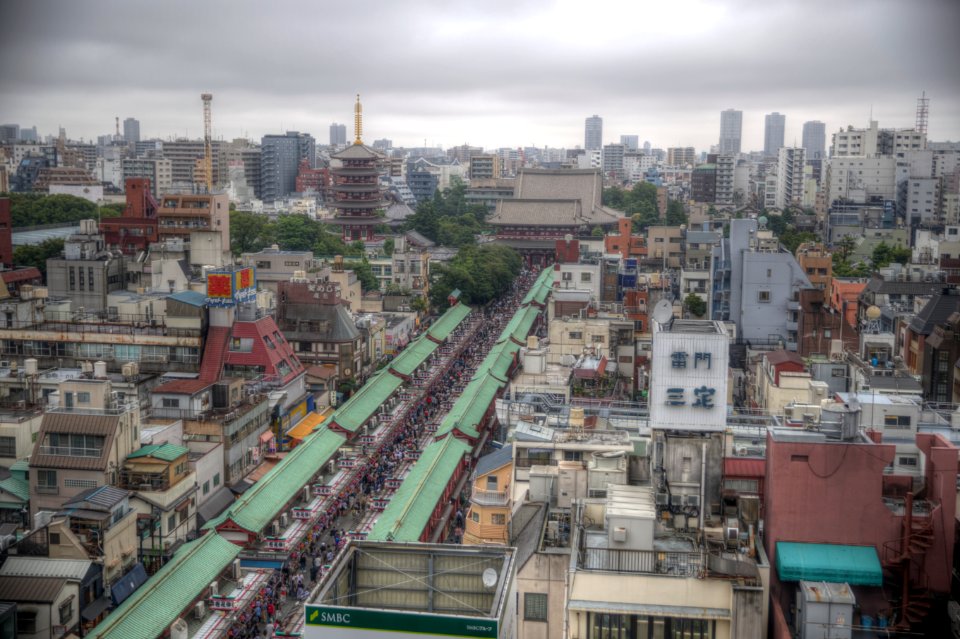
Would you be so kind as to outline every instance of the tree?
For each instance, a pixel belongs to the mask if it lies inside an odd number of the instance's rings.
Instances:
[[[511,248],[494,244],[464,247],[449,264],[438,266],[434,271],[434,277],[430,290],[430,300],[432,307],[442,311],[448,306],[447,299],[451,291],[459,289],[462,295],[461,299],[467,304],[484,304],[505,294],[520,271],[522,264],[519,254]]]
[[[839,257],[839,261],[847,261],[857,245],[856,240],[852,235],[844,235],[837,243],[836,249],[834,253],[835,258]]]
[[[881,241],[873,250],[871,258],[873,269],[883,268],[892,262],[896,262],[900,264],[905,264],[909,262],[912,256],[909,248],[900,247],[888,245],[885,241]]]
[[[7,195],[11,201],[11,221],[14,228],[52,224],[72,224],[84,219],[98,219],[98,205],[83,198],[63,194],[49,195],[38,193],[11,193]],[[100,207],[99,218],[116,217],[123,209],[110,205]]]
[[[35,267],[39,269],[45,280],[46,276],[46,259],[58,257],[62,254],[64,246],[64,240],[60,238],[45,239],[41,244],[19,246],[14,249],[13,259],[15,266],[30,267]]]
[[[591,236],[594,238],[603,238],[604,236],[604,232],[602,228],[598,226],[597,226],[592,229]]]
[[[393,255],[395,248],[395,241],[393,237],[389,237],[384,240],[383,249],[385,255],[389,257]]]
[[[346,268],[353,270],[361,284],[361,288],[363,292],[379,290],[380,286],[379,281],[373,272],[372,268],[365,256],[360,262],[351,262],[345,265]]]
[[[697,317],[703,317],[707,309],[706,304],[701,297],[694,293],[689,293],[684,300],[684,306],[688,312]]]
[[[688,219],[682,202],[675,200],[670,200],[668,203],[665,222],[667,226],[679,226],[687,223]]]
[[[488,212],[485,206],[469,204],[466,198],[466,186],[461,180],[453,179],[449,188],[442,191],[436,191],[432,199],[419,204],[415,213],[406,219],[404,225],[404,230],[415,230],[429,239],[439,244],[458,248],[476,243],[475,236],[487,229],[485,221]]]
[[[238,256],[243,253],[256,252],[269,245],[269,241],[272,230],[271,224],[266,216],[245,211],[231,210],[230,215],[231,250],[234,256]]]

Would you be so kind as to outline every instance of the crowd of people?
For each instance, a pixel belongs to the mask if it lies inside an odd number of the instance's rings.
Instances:
[[[421,400],[404,412],[392,425],[387,442],[375,451],[369,443],[361,446],[361,462],[350,479],[301,541],[291,551],[279,570],[273,572],[265,585],[237,616],[226,636],[231,639],[270,639],[286,626],[282,612],[286,604],[304,602],[308,596],[310,587],[319,580],[348,540],[349,531],[360,522],[372,499],[384,493],[387,479],[399,476],[403,466],[416,456],[409,453],[421,450],[432,436],[424,427],[431,422],[442,418],[479,364],[499,337],[500,333],[537,275],[533,271],[524,271],[515,282],[511,293],[489,304],[473,322],[480,323],[470,335],[470,341],[457,355],[446,370],[423,393]],[[464,521],[463,510],[469,495],[454,497],[456,515],[449,519],[450,535],[456,544],[462,540]],[[465,330],[461,327],[453,337],[463,339]],[[348,514],[353,518],[344,522]]]

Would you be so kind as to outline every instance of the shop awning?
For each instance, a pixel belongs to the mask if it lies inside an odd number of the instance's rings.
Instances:
[[[328,417],[326,412],[322,413],[311,412],[306,415],[299,423],[289,430],[286,434],[291,439],[303,440],[309,434]]]
[[[786,542],[776,542],[776,557],[778,574],[781,581],[822,581],[855,585],[880,586],[883,581],[883,572],[876,550],[873,546],[863,546]]]
[[[104,595],[90,603],[82,610],[81,615],[82,618],[87,621],[92,621],[98,618],[110,605],[110,599],[108,596]]]

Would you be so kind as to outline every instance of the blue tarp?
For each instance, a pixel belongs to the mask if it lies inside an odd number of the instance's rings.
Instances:
[[[134,567],[114,583],[111,588],[111,597],[115,606],[120,604],[137,590],[142,585],[147,581],[147,575],[142,564],[138,562]]]
[[[776,562],[780,581],[822,581],[855,585],[881,586],[883,581],[883,572],[876,549],[872,546],[864,546],[787,542],[776,542]]]

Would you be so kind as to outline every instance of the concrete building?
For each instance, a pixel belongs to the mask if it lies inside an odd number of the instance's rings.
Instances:
[[[585,119],[585,139],[584,148],[589,151],[602,149],[603,143],[603,120],[599,115],[594,115]]]
[[[780,148],[784,146],[785,132],[785,115],[775,112],[765,115],[764,144],[764,155],[768,157],[776,157]]]
[[[513,508],[512,490],[513,466],[513,446],[507,445],[478,459],[471,480],[470,506],[465,517],[463,539],[463,543],[467,545],[501,544],[508,545],[509,539],[509,522]]]
[[[346,124],[332,123],[329,128],[329,144],[334,147],[346,145],[347,141],[346,132]]]
[[[715,188],[715,198],[714,200],[717,205],[733,205],[736,201],[736,156],[727,154],[719,154],[715,160],[716,171]]]
[[[157,199],[161,193],[171,192],[173,184],[172,162],[169,158],[151,157],[137,157],[135,158],[125,158],[121,159],[122,178],[124,182],[129,179],[134,178],[149,179],[153,196]]]
[[[913,129],[896,130],[892,129],[879,129],[877,121],[872,120],[867,128],[855,128],[851,126],[832,135],[831,157],[860,157],[895,156],[900,153],[922,150],[926,148],[926,136]]]
[[[667,164],[676,167],[695,166],[697,159],[694,147],[670,147],[667,151]]]
[[[802,135],[802,144],[807,160],[817,160],[825,158],[825,142],[826,138],[825,127],[825,123],[818,121],[808,121],[803,124]]]
[[[711,288],[713,295],[711,319],[735,322],[740,328],[739,335],[746,339],[769,342],[784,341],[788,350],[796,350],[797,330],[795,313],[799,308],[799,291],[812,285],[794,256],[781,247],[776,237],[769,231],[758,227],[757,220],[731,220],[730,235],[714,248],[712,261]]]
[[[602,169],[605,177],[619,183],[625,179],[624,168],[624,156],[626,148],[623,144],[607,144],[602,147]]]
[[[140,124],[139,120],[132,118],[126,118],[123,122],[123,140],[129,145],[133,145],[140,141]]]
[[[899,184],[897,188],[898,209],[907,224],[914,226],[922,224],[937,224],[940,220],[940,201],[941,179],[929,177],[928,178],[910,177]]]
[[[192,191],[205,182],[203,175],[202,165],[205,154],[205,145],[203,140],[178,140],[162,142],[162,157],[171,160],[172,180],[175,188]],[[211,144],[212,148],[212,156],[211,161],[214,186],[218,187],[227,181],[227,165],[225,155],[225,143],[219,140],[213,140]]]
[[[159,237],[161,241],[172,238],[179,238],[184,241],[201,240],[191,245],[191,259],[196,261],[200,255],[193,254],[202,248],[213,253],[230,253],[229,206],[229,196],[223,192],[214,194],[177,195],[167,194],[160,197],[160,206],[157,212]],[[198,263],[219,265],[223,263],[222,258],[215,261],[208,258]]]
[[[289,131],[282,135],[267,135],[262,137],[260,151],[260,188],[259,197],[266,202],[273,202],[284,198],[295,191],[298,168],[302,159],[309,160],[311,168],[316,166],[315,140],[309,134]]]
[[[288,281],[299,271],[310,273],[319,270],[320,264],[311,251],[280,251],[278,244],[254,253],[245,253],[240,256],[240,262],[245,266],[255,267],[258,283],[271,290],[276,291],[278,283]]]
[[[716,198],[717,164],[700,164],[692,170],[690,181],[691,189],[691,200],[700,203],[715,202]]]
[[[782,210],[790,205],[799,205],[803,198],[803,174],[805,163],[805,150],[801,148],[781,146],[778,151],[778,156],[776,182],[775,207]]]
[[[125,289],[125,258],[107,249],[104,236],[99,233],[95,220],[82,220],[79,232],[69,237],[65,243],[63,257],[47,259],[47,280],[49,293],[55,297],[68,298],[73,302],[75,308],[94,313],[107,312],[109,293]]]
[[[720,133],[719,146],[718,150],[721,155],[726,155],[737,156],[741,151],[742,123],[742,111],[733,109],[728,109],[721,112]]]
[[[624,145],[627,150],[635,152],[638,151],[639,145],[639,136],[635,135],[620,135],[620,144]]]
[[[469,159],[469,178],[472,184],[474,180],[481,179],[490,180],[501,178],[501,169],[499,156],[493,155],[488,155],[474,154]]]
[[[828,205],[841,200],[857,203],[865,203],[873,199],[895,201],[896,193],[896,158],[889,156],[842,156],[831,158],[827,170],[827,183]]]

